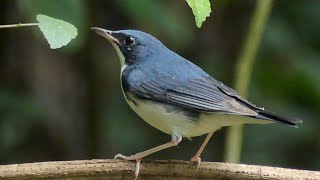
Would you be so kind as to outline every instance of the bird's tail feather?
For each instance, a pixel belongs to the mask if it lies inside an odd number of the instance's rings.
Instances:
[[[280,116],[277,115],[273,113],[265,111],[260,110],[256,112],[258,113],[258,115],[254,117],[260,119],[269,120],[273,121],[278,122],[289,125],[296,127],[297,127],[297,124],[304,122],[298,119],[288,117]]]

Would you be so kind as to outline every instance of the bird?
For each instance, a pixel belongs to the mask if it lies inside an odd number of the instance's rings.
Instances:
[[[115,159],[120,159],[132,161],[136,161],[135,177],[137,178],[140,170],[140,165],[142,158],[164,149],[176,146],[182,141],[182,138],[191,138],[207,134],[205,140],[191,161],[197,164],[198,169],[201,161],[201,154],[214,132],[226,126],[245,124],[258,124],[281,123],[296,127],[298,123],[302,123],[302,121],[297,119],[277,115],[257,106],[240,96],[236,91],[217,80],[212,77],[198,66],[169,49],[155,37],[147,33],[137,30],[120,30],[112,31],[97,27],[90,28],[101,36],[107,39],[115,49],[119,57],[121,67],[120,78],[121,88],[126,101],[131,108],[147,123],[157,129],[167,134],[171,135],[171,141],[148,150],[143,151],[130,156],[126,156],[121,154],[116,154]]]

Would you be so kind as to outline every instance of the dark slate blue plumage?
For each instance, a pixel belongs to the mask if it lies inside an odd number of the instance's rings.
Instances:
[[[236,115],[242,115],[267,120],[271,120],[293,125],[299,121],[290,118],[280,117],[265,111],[239,96],[235,91],[222,83],[214,79],[200,68],[172,51],[162,44],[159,40],[148,34],[140,31],[131,30],[112,31],[112,36],[118,40],[120,50],[125,59],[126,68],[122,71],[122,84],[124,91],[137,97],[147,99],[153,101],[158,101],[167,103],[174,106],[181,107],[194,111],[213,113],[220,113]],[[134,45],[126,46],[125,44],[128,37],[134,39]]]
[[[126,61],[133,62],[122,73],[122,81],[125,91],[129,91],[138,97],[145,98],[156,101],[163,101],[170,104],[183,107],[191,110],[211,113],[214,112],[229,114],[251,116],[261,119],[274,120],[293,125],[299,121],[282,117],[279,118],[271,113],[265,111],[242,98],[232,89],[211,77],[200,68],[177,54],[166,47],[159,41],[148,34],[138,31],[131,30],[129,31],[118,31],[118,33],[128,35],[136,38],[141,47],[136,49],[131,49],[128,53],[133,53],[131,51],[139,51],[139,60],[134,59],[137,57],[126,56]],[[240,108],[237,104],[241,104]],[[143,41],[138,40],[143,39]]]
[[[171,51],[167,50],[165,54],[160,52],[159,55],[150,57],[147,61],[136,62],[136,64],[125,69],[122,74],[122,80],[127,90],[140,97],[147,98],[153,100],[164,101],[176,105],[180,105],[193,110],[206,111],[210,112],[217,111],[221,111],[230,112],[233,110],[218,103],[222,102],[234,100],[233,99],[218,89],[214,82],[210,80],[210,76],[202,70],[190,62],[184,59]],[[166,72],[162,70],[166,68]]]

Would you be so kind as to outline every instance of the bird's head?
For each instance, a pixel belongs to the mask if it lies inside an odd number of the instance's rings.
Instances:
[[[148,59],[148,56],[151,56],[157,53],[159,53],[163,50],[167,49],[159,40],[152,36],[148,34],[141,31],[133,30],[122,30],[114,31],[106,30],[101,28],[93,27],[91,29],[108,40],[113,46],[116,50],[118,54],[120,59],[121,65],[131,65],[139,62],[140,61]]]

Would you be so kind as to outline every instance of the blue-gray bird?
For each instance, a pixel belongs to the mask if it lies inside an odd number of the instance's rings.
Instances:
[[[222,127],[227,126],[249,123],[256,124],[266,124],[274,122],[278,122],[294,126],[303,121],[276,115],[256,106],[240,96],[232,89],[213,78],[200,68],[194,64],[170,50],[157,39],[149,34],[135,30],[126,30],[112,31],[99,28],[93,27],[94,31],[108,40],[116,50],[120,59],[121,67],[121,85],[124,96],[130,107],[144,120],[149,124],[163,132],[171,135],[172,139],[170,142],[136,154],[131,156],[126,156],[119,154],[114,157],[117,158],[136,161],[136,170],[135,175],[138,176],[141,159],[151,154],[164,149],[178,145],[181,141],[183,136],[189,138],[208,134],[206,139],[196,154],[191,160],[199,165],[201,161],[200,156],[204,148],[214,132]]]

